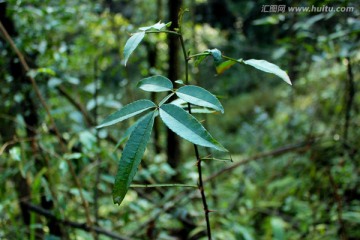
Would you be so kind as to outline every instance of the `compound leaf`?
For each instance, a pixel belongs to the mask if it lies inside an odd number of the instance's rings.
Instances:
[[[191,115],[181,108],[175,105],[171,104],[165,104],[160,107],[160,117],[167,127],[177,134],[181,137],[197,145],[213,148],[218,150],[228,152],[225,148],[211,136],[209,132]]]
[[[136,126],[132,132],[120,158],[118,169],[113,189],[113,200],[115,204],[121,204],[136,173],[140,163],[150,137],[154,122],[154,118],[156,114],[156,110],[155,112],[148,113]]]
[[[286,72],[281,69],[276,65],[267,61],[263,60],[249,59],[251,60],[248,60],[242,61],[246,64],[265,72],[271,73],[276,75],[281,78],[287,83],[291,85],[293,85],[292,84],[289,77]]]
[[[139,100],[129,104],[123,107],[119,110],[118,111],[113,113],[104,119],[102,123],[98,126],[95,128],[100,128],[112,125],[119,122],[141,113],[149,109],[156,107],[155,103],[151,101],[147,100],[143,99],[145,100]]]
[[[175,92],[177,96],[185,101],[195,105],[206,107],[219,111],[223,113],[224,111],[223,107],[218,99],[211,93],[203,88],[196,86],[191,85],[187,85],[180,88]]]
[[[136,48],[145,36],[145,32],[143,30],[142,32],[138,32],[133,34],[127,41],[124,48],[124,61],[125,67],[129,58],[132,53]]]
[[[171,81],[167,78],[163,76],[157,75],[158,76],[154,76],[143,79],[138,82],[137,87],[145,91],[154,92],[161,92],[170,91],[173,89],[173,85]]]

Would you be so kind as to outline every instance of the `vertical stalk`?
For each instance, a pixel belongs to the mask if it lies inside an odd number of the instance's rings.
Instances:
[[[99,185],[101,173],[101,164],[99,151],[100,147],[100,142],[99,131],[96,127],[95,131],[96,137],[96,157],[95,164],[97,165],[96,172],[96,176],[94,190],[93,194],[94,202],[94,209],[93,207],[94,215],[94,225],[98,225],[99,217],[99,206],[98,202],[99,198]],[[98,123],[98,94],[99,90],[98,69],[98,58],[96,57],[94,61],[94,82],[95,86],[94,99],[95,103],[94,112],[94,119],[95,127]],[[99,239],[98,233],[94,235],[95,239]]]
[[[194,149],[197,162],[198,178],[198,188],[201,194],[202,202],[205,216],[207,231],[207,235],[209,240],[213,239],[212,238],[211,235],[211,231],[209,215],[210,211],[208,208],[203,182],[201,164],[202,160],[200,157],[199,153],[198,146],[194,144]],[[179,37],[184,57],[185,67],[185,84],[188,84],[189,80],[189,75],[188,71],[189,59],[188,55],[186,52],[184,41],[181,31],[181,26],[179,29]],[[191,115],[191,106],[189,102],[188,104],[188,110]]]

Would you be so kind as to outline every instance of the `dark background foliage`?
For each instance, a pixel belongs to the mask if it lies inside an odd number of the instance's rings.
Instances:
[[[205,225],[200,197],[197,189],[179,188],[131,188],[121,206],[112,204],[111,189],[123,143],[115,150],[115,146],[134,119],[98,131],[94,128],[105,116],[128,103],[141,98],[160,100],[160,96],[146,94],[135,87],[139,79],[160,73],[174,80],[185,77],[178,42],[164,34],[148,36],[132,55],[125,69],[122,52],[130,33],[159,21],[176,23],[179,7],[188,8],[183,21],[185,44],[192,54],[216,47],[228,56],[246,59],[265,59],[278,65],[287,71],[293,83],[291,88],[275,76],[237,65],[221,75],[216,75],[213,60],[209,58],[197,67],[191,62],[190,83],[202,86],[218,96],[225,107],[225,114],[197,115],[206,127],[231,153],[233,163],[228,160],[228,155],[201,148],[201,157],[210,155],[218,160],[205,160],[203,165],[206,191],[211,212],[211,223],[214,239],[360,239],[359,147],[360,98],[357,92],[359,81],[359,26],[359,1],[311,1],[159,0],[97,0],[93,1],[35,0],[0,0],[0,20],[29,66],[28,72],[2,32],[0,40],[0,144],[0,239],[200,239],[205,237]],[[193,184],[197,181],[196,165],[192,145],[172,135],[159,123],[155,123],[153,134],[134,182],[143,184],[179,182]],[[294,7],[354,7],[351,12],[262,12],[264,5]],[[93,231],[88,228],[89,220],[93,225]],[[36,88],[30,80],[36,80]]]

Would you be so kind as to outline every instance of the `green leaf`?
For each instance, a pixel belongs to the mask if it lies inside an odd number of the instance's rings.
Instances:
[[[273,239],[276,240],[283,240],[285,239],[284,222],[281,218],[280,218],[275,217],[271,218],[271,224],[273,235]]]
[[[132,53],[136,48],[145,36],[145,32],[136,32],[138,33],[134,33],[127,41],[124,48],[124,64],[126,67],[126,64],[129,58]]]
[[[177,80],[174,82],[181,85],[185,85],[183,81],[184,80]]]
[[[252,59],[248,60],[242,61],[246,64],[265,72],[271,73],[276,75],[281,78],[287,83],[291,85],[293,85],[292,84],[289,77],[286,72],[281,69],[276,65],[264,60],[261,60]]]
[[[137,126],[139,123],[140,122],[147,116],[147,114],[145,115],[140,118],[127,129],[118,141],[115,147],[114,146],[114,151],[123,143],[127,140],[133,131]]]
[[[192,114],[199,113],[204,113],[208,114],[211,113],[215,113],[216,111],[204,107],[196,106],[192,106],[191,108],[191,112]],[[188,112],[188,103],[182,99],[180,98],[178,98],[174,100],[169,104],[172,104],[177,106],[183,109]],[[159,105],[160,107],[160,104]]]
[[[195,105],[211,108],[215,110],[219,111],[223,113],[224,111],[223,107],[220,102],[213,94],[206,90],[200,87],[191,85],[187,85],[189,86],[184,86],[180,88],[175,92],[177,96],[185,101]]]
[[[199,55],[201,56],[197,56],[195,60],[195,67],[199,67],[197,66],[209,55]]]
[[[216,66],[216,70],[217,74],[221,74],[225,71],[231,67],[235,64],[236,64],[236,62],[231,60],[226,60],[228,61],[225,61],[221,63]]]
[[[145,31],[153,29],[161,31],[160,30],[163,28],[168,26],[166,25],[170,23],[164,24],[166,23],[161,23],[161,21],[159,21],[159,22],[153,25],[139,28],[139,30],[144,31]],[[171,21],[170,24],[171,26]]]
[[[120,159],[117,173],[113,189],[113,200],[115,204],[121,204],[136,173],[140,163],[150,137],[154,122],[156,111],[149,113],[137,124],[135,128],[131,134]]]
[[[212,55],[216,64],[220,63],[222,59],[222,55],[220,50],[219,52],[219,50],[215,48],[216,49],[209,49],[208,52],[210,52]]]
[[[163,76],[157,75],[158,76],[154,76],[150,77],[140,80],[136,87],[138,87],[143,90],[145,91],[154,92],[161,92],[170,91],[173,89],[173,85],[171,81],[167,78]]]
[[[209,132],[191,115],[181,108],[175,105],[171,104],[165,104],[160,107],[160,117],[167,127],[177,134],[181,137],[197,145],[213,148],[218,150],[228,152],[225,148],[211,136]]]
[[[105,118],[102,123],[98,126],[95,128],[100,128],[114,124],[122,121],[136,115],[141,113],[149,109],[156,107],[155,103],[152,102],[148,100],[139,100],[122,107],[121,109]]]
[[[174,94],[173,92],[171,93],[161,100],[161,102],[159,102],[158,106],[161,106],[162,105],[170,99]]]
[[[51,76],[55,76],[56,75],[55,71],[49,68],[38,68],[37,71],[37,73],[43,73],[47,74]]]

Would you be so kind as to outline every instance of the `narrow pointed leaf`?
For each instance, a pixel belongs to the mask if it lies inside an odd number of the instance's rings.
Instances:
[[[223,107],[218,99],[211,93],[203,88],[196,86],[191,85],[187,85],[180,88],[175,92],[177,96],[185,101],[195,105],[211,108],[215,110],[219,111],[223,113],[224,111]]]
[[[183,80],[176,80],[175,83],[182,85],[184,85],[184,84]]]
[[[292,84],[289,77],[286,72],[281,69],[276,65],[267,61],[263,60],[249,59],[251,60],[246,60],[242,62],[244,63],[260,70],[266,72],[274,74],[281,78],[287,83],[291,85],[293,85]]]
[[[167,78],[163,76],[157,75],[158,76],[154,76],[150,77],[140,80],[136,87],[138,87],[143,90],[145,91],[154,92],[161,92],[170,91],[173,89],[173,85],[171,81]]]
[[[116,176],[114,185],[113,190],[113,201],[117,204],[121,204],[136,173],[140,163],[150,137],[154,122],[155,112],[148,113],[136,126],[134,130],[133,130],[125,147],[119,162],[118,171]]]
[[[171,104],[165,104],[160,107],[160,117],[167,127],[177,134],[181,137],[197,145],[208,147],[216,149],[220,151],[227,151],[220,143],[216,141],[204,127],[191,115],[181,108],[175,105]]]
[[[129,104],[121,108],[121,109],[105,118],[103,121],[97,128],[99,128],[112,125],[122,121],[136,115],[141,113],[149,109],[156,107],[155,103],[152,102],[144,99],[145,100],[139,100]]]
[[[216,66],[216,70],[217,74],[221,74],[225,71],[230,68],[235,64],[236,64],[236,62],[231,60],[226,60],[228,61],[225,61],[221,63]]]
[[[126,65],[128,60],[133,51],[134,51],[139,44],[141,42],[145,35],[145,32],[136,32],[138,33],[134,33],[127,41],[124,48],[124,63],[126,67]]]
[[[148,116],[146,115],[145,115],[140,118],[136,120],[136,122],[131,125],[121,136],[121,137],[118,141],[115,147],[114,146],[114,151],[122,144],[127,140],[133,131],[137,126],[139,123],[140,122],[146,117]]]
[[[139,30],[143,31],[152,30],[150,29],[160,30],[168,25],[164,23],[160,23],[162,22],[160,20],[159,22],[153,25],[139,28]]]
[[[158,106],[160,106],[167,102],[174,94],[175,93],[170,93],[170,94],[165,97],[165,98],[160,101],[162,102],[159,102]]]

